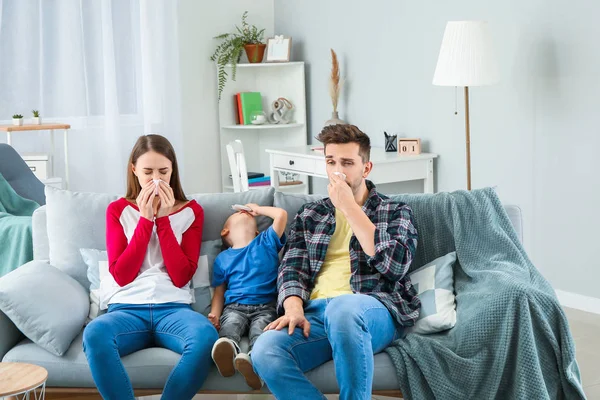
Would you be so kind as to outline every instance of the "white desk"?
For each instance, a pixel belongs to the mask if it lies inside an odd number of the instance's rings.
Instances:
[[[36,131],[43,130],[49,130],[51,135],[50,136],[52,152],[52,167],[53,173],[56,173],[55,163],[56,155],[55,147],[54,130],[63,130],[64,161],[65,175],[65,188],[69,189],[69,175],[68,152],[68,139],[67,132],[70,128],[70,124],[56,123],[44,123],[42,124],[27,124],[19,126],[11,125],[0,125],[0,131],[5,131],[7,135],[7,144],[12,146],[11,135],[12,132]]]
[[[371,148],[371,158],[373,169],[368,178],[376,184],[394,183],[415,180],[424,180],[424,193],[434,193],[434,182],[433,161],[437,154],[427,153],[409,156],[402,156],[395,152],[386,152],[381,148]],[[290,172],[327,179],[325,158],[322,151],[314,151],[310,149],[319,145],[308,145],[310,146],[265,149],[270,156],[270,165],[271,187],[279,188],[279,171]]]

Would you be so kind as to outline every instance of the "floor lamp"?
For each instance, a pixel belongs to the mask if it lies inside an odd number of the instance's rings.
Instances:
[[[467,180],[467,189],[471,191],[470,129],[469,104],[469,87],[490,85],[496,83],[498,79],[498,74],[491,40],[486,21],[449,21],[446,26],[432,83],[439,86],[464,86],[465,99],[466,158]]]

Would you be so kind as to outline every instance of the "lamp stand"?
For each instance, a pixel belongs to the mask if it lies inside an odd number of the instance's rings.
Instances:
[[[465,105],[465,116],[466,138],[466,155],[467,177],[467,190],[471,190],[471,171],[470,148],[470,132],[469,109],[469,91],[467,86],[464,87]]]

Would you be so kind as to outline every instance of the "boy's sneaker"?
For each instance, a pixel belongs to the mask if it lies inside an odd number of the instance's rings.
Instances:
[[[213,360],[217,367],[220,374],[224,377],[232,377],[235,373],[234,360],[238,354],[237,345],[233,340],[224,337],[218,339],[213,346],[211,354]]]
[[[239,353],[235,358],[235,367],[244,377],[246,381],[247,385],[253,389],[258,390],[262,388],[263,382],[261,378],[255,373],[250,356],[244,353]]]

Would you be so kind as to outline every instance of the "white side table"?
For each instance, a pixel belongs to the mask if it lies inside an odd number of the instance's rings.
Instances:
[[[28,400],[33,399],[37,400],[45,398],[45,386],[48,375],[46,368],[31,364],[15,362],[0,362],[0,399],[11,398],[9,399]]]
[[[386,152],[381,148],[371,148],[370,159],[373,164],[373,169],[368,178],[375,184],[394,183],[415,180],[423,180],[423,193],[434,193],[434,174],[433,161],[439,155],[431,153],[422,153],[418,155],[401,155],[396,152]],[[270,167],[271,185],[279,191],[279,171],[296,173],[309,176],[327,179],[325,157],[322,151],[313,151],[314,145],[309,146],[273,148],[265,149],[270,157]],[[308,195],[308,189],[304,192]]]
[[[42,124],[26,124],[21,126],[11,125],[0,125],[0,131],[6,132],[7,136],[7,144],[12,146],[12,133],[15,132],[38,131],[43,130],[50,131],[50,135],[52,151],[52,161],[53,171],[57,171],[54,169],[56,156],[54,134],[54,130],[63,130],[64,161],[65,167],[65,188],[69,189],[69,177],[68,154],[68,137],[67,132],[70,128],[70,124],[54,123],[46,123]]]

